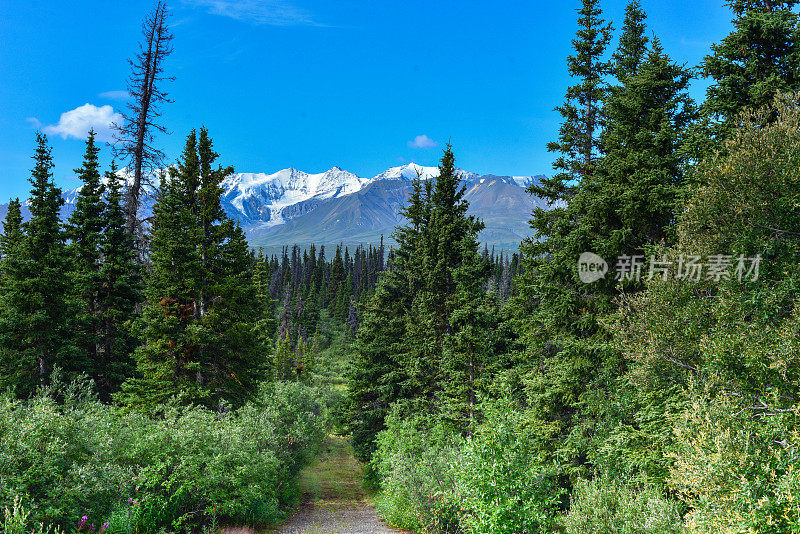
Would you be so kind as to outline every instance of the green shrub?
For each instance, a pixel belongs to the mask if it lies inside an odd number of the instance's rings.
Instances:
[[[110,523],[108,534],[195,530],[211,521],[261,526],[276,521],[297,495],[295,480],[300,469],[314,456],[324,437],[323,413],[314,390],[300,383],[278,383],[263,387],[257,400],[236,411],[218,413],[199,407],[163,406],[158,417],[116,409],[71,392],[61,404],[45,393],[25,403],[0,396],[0,505],[11,503],[20,495],[33,524],[51,524],[74,530],[85,515],[88,525]]]
[[[656,487],[645,482],[637,481],[626,481],[603,477],[599,477],[589,481],[579,479],[573,490],[569,513],[563,518],[563,524],[568,534],[676,534],[682,532],[682,522],[677,503],[664,497]]]
[[[378,477],[382,492],[376,504],[379,511],[389,522],[399,527],[427,532],[458,532],[458,503],[456,494],[458,467],[461,461],[461,440],[440,425],[423,419],[404,419],[394,414],[387,417],[387,429],[379,434],[377,450],[371,463]]]
[[[76,525],[80,517],[87,515],[99,525],[123,494],[129,494],[134,473],[133,467],[117,461],[125,447],[116,437],[120,426],[110,410],[93,400],[69,395],[63,404],[56,403],[52,398],[42,395],[26,403],[0,396],[0,505],[9,506],[20,496],[32,522],[72,527]]]
[[[558,486],[556,472],[538,461],[531,440],[526,437],[522,416],[506,405],[484,405],[486,419],[470,437],[463,438],[441,423],[420,419],[403,419],[394,414],[387,418],[387,429],[379,434],[377,450],[372,464],[379,477],[382,492],[378,501],[379,513],[396,526],[428,532],[470,532],[485,534],[546,532],[552,527],[560,505],[562,492]]]
[[[458,480],[461,524],[465,531],[483,534],[542,533],[550,531],[558,512],[563,492],[558,484],[558,472],[553,468],[542,464],[538,458],[533,438],[526,432],[523,415],[508,402],[484,403],[485,420],[479,425],[471,439],[465,441],[463,449],[463,459],[459,467]]]
[[[676,425],[676,444],[673,456],[675,461],[668,482],[690,509],[686,517],[687,531],[696,533],[758,532],[765,534],[800,532],[800,427],[800,405],[795,404],[793,411],[777,411],[779,399],[750,399],[732,398],[724,394],[715,397],[707,394],[698,396]],[[763,401],[773,406],[759,406]]]

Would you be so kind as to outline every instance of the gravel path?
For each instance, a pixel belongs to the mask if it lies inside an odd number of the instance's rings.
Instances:
[[[380,534],[401,533],[401,531],[388,527],[378,516],[374,508],[369,503],[357,503],[349,501],[321,500],[315,500],[305,504],[293,518],[277,532],[295,534],[302,533],[325,534],[333,533],[360,534]]]
[[[297,534],[301,533],[318,534],[340,533],[345,534],[403,534],[403,531],[390,528],[377,514],[362,487],[362,473],[360,464],[354,459],[349,442],[345,438],[331,437],[324,454],[303,472],[300,482],[304,502],[296,514],[284,525],[274,532]]]

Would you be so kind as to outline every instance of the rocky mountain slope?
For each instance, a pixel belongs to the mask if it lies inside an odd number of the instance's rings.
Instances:
[[[364,178],[337,167],[315,174],[289,168],[273,173],[234,173],[223,181],[223,206],[229,216],[239,221],[247,233],[252,245],[272,248],[290,244],[377,243],[382,236],[390,243],[394,227],[403,222],[399,212],[410,194],[412,179],[418,175],[425,180],[438,176],[438,168],[411,164],[391,168],[371,178]],[[541,177],[517,177],[481,175],[464,170],[460,171],[471,213],[483,219],[486,226],[480,237],[483,242],[504,248],[516,248],[523,237],[529,234],[528,220],[534,207],[542,202],[526,193],[525,187]],[[65,204],[63,214],[65,218],[71,214],[79,189],[64,191]],[[152,197],[144,206],[145,215],[149,215],[153,202]],[[7,204],[0,204],[0,221],[5,218]],[[23,215],[28,216],[27,208],[23,205]]]

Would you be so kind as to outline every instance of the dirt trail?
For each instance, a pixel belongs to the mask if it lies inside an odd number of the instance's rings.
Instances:
[[[295,515],[283,526],[278,528],[274,532],[297,534],[301,533],[318,534],[340,533],[345,534],[402,534],[402,531],[391,528],[379,518],[366,493],[362,487],[362,472],[360,464],[353,457],[349,441],[343,438],[331,437],[328,442],[326,450],[316,462],[304,470],[301,476],[300,487],[303,492],[303,504]]]

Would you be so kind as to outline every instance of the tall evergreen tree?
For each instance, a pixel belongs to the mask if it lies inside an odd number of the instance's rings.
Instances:
[[[647,54],[647,47],[649,40],[645,35],[646,23],[646,15],[642,8],[640,0],[632,0],[626,5],[625,17],[619,42],[617,49],[612,55],[611,69],[616,78],[623,83],[637,72],[639,66]]]
[[[3,307],[0,314],[0,387],[18,387],[20,380],[25,380],[27,387],[30,382],[30,377],[25,377],[25,370],[19,367],[20,362],[16,357],[15,351],[17,339],[13,328],[20,328],[24,326],[16,322],[22,317],[14,318],[10,313],[10,306],[18,301],[22,283],[27,275],[26,268],[27,255],[25,251],[26,244],[21,211],[21,205],[18,198],[10,202],[3,228],[3,232],[0,236],[0,303]]]
[[[330,277],[328,285],[328,294],[330,299],[334,302],[336,302],[336,298],[339,294],[339,286],[344,280],[346,276],[344,262],[343,260],[341,246],[337,246],[335,256],[331,264],[330,273]]]
[[[439,381],[442,417],[453,424],[456,429],[470,435],[481,418],[480,395],[486,392],[491,381],[490,368],[500,360],[495,355],[498,348],[493,335],[496,330],[499,308],[496,297],[487,294],[484,288],[491,267],[478,253],[477,231],[466,232],[460,241],[461,263],[452,271],[455,290],[451,297],[450,333],[443,339],[441,366]]]
[[[29,395],[38,385],[47,383],[54,367],[59,367],[70,374],[83,370],[86,363],[72,342],[72,335],[69,323],[74,311],[69,295],[69,271],[64,232],[60,220],[60,209],[64,202],[53,180],[51,150],[43,133],[37,133],[37,146],[33,158],[35,163],[30,180],[32,186],[30,204],[31,219],[22,225],[24,237],[17,246],[12,246],[8,257],[4,258],[4,289],[0,304],[0,361],[4,385],[11,386],[21,395]]]
[[[557,140],[548,144],[548,151],[559,154],[553,166],[557,174],[529,187],[532,193],[547,200],[552,204],[557,204],[569,196],[576,182],[593,174],[600,144],[599,136],[601,123],[602,103],[606,92],[604,78],[610,68],[610,63],[604,60],[604,54],[611,39],[612,27],[603,20],[598,0],[582,0],[578,21],[579,28],[573,43],[576,53],[568,57],[567,63],[569,75],[576,80],[576,84],[567,89],[565,102],[557,110],[563,119]],[[546,231],[550,218],[545,210],[535,212],[536,225]]]
[[[465,260],[465,239],[476,241],[478,232],[483,229],[483,223],[467,215],[468,203],[464,198],[465,188],[461,183],[454,164],[454,156],[448,144],[439,166],[439,175],[432,186],[428,185],[425,195],[425,203],[417,253],[422,257],[414,276],[421,279],[423,286],[414,294],[411,309],[411,353],[408,361],[409,387],[416,391],[414,402],[435,403],[444,371],[442,357],[444,338],[455,333],[451,318],[455,309],[454,296],[458,290],[455,274]],[[489,279],[488,265],[478,278],[483,285]]]
[[[489,275],[488,263],[478,256],[477,234],[483,227],[482,223],[467,215],[468,204],[464,198],[465,192],[455,169],[452,150],[449,144],[442,157],[437,180],[424,183],[418,178],[413,181],[412,194],[402,213],[408,222],[393,234],[398,245],[392,267],[381,276],[374,295],[365,307],[358,333],[356,357],[350,377],[353,443],[359,459],[368,459],[373,452],[375,435],[382,429],[389,409],[394,405],[410,414],[421,410],[455,422],[462,430],[475,420],[475,401],[482,376],[478,377],[488,354],[486,347],[492,327],[482,320],[490,317],[478,310],[485,304],[483,288]],[[481,320],[471,323],[479,315]]]
[[[97,310],[100,319],[98,360],[94,366],[96,372],[95,381],[103,397],[116,392],[127,377],[132,376],[135,368],[132,355],[139,342],[133,322],[136,317],[136,311],[143,299],[143,288],[136,254],[134,237],[126,231],[126,217],[123,205],[122,185],[118,176],[116,166],[112,163],[111,170],[106,173],[106,201],[103,216],[103,234],[99,245],[102,259],[99,275],[100,286],[98,291]]]
[[[126,393],[146,402],[159,402],[172,395],[183,394],[188,401],[215,406],[222,400],[237,404],[241,403],[254,391],[257,379],[265,372],[265,353],[259,341],[257,321],[261,310],[252,276],[253,259],[241,228],[225,216],[221,208],[221,181],[233,169],[213,166],[217,158],[206,130],[201,128],[199,139],[194,131],[188,136],[182,159],[164,180],[156,207],[151,248],[152,270],[148,281],[145,337],[146,343],[135,354],[142,377],[127,384]]]
[[[799,15],[793,10],[798,5],[798,0],[727,0],[727,4],[733,12],[733,31],[718,44],[711,45],[713,53],[705,58],[701,67],[705,75],[711,77],[715,82],[708,88],[706,100],[702,106],[702,112],[710,127],[702,133],[718,141],[727,138],[735,125],[732,121],[745,108],[759,108],[770,104],[777,93],[800,91],[800,38]]]
[[[274,343],[274,339],[277,327],[277,323],[275,315],[275,301],[272,297],[269,290],[270,281],[269,262],[261,249],[255,260],[253,275],[253,281],[261,309],[258,325],[259,335],[265,347],[270,351]]]
[[[151,267],[146,280],[146,306],[143,313],[144,325],[142,333],[145,344],[134,353],[140,378],[130,379],[123,386],[124,399],[129,402],[157,404],[182,391],[192,400],[204,398],[204,392],[194,379],[197,364],[194,355],[194,344],[190,330],[194,317],[196,279],[200,264],[196,241],[196,230],[182,181],[175,176],[162,178],[155,209],[150,244],[150,257]],[[190,162],[195,146],[194,134],[190,134],[183,160],[178,165],[178,172],[197,168]]]
[[[10,201],[3,227],[3,232],[0,236],[0,261],[12,255],[14,248],[21,244],[23,237],[22,227],[23,221],[21,211],[21,204],[18,198]]]
[[[103,359],[100,335],[101,319],[99,309],[99,299],[105,281],[101,279],[101,244],[105,228],[104,214],[105,208],[104,193],[105,189],[101,181],[98,157],[99,149],[95,144],[95,131],[89,130],[82,167],[74,171],[82,183],[77,198],[74,211],[70,217],[66,229],[66,234],[69,240],[68,252],[72,265],[72,291],[83,310],[73,319],[76,332],[76,341],[82,352],[86,355],[88,366],[85,371],[97,381],[99,369],[103,364]]]
[[[23,228],[23,220],[21,212],[21,203],[17,197],[9,202],[6,218],[3,225],[3,231],[0,235],[0,303],[4,293],[8,291],[7,282],[14,280],[14,274],[20,266],[19,262],[23,260],[24,254],[18,251],[23,244],[24,237]],[[7,279],[6,271],[11,277]]]
[[[346,330],[347,336],[351,339],[355,337],[358,330],[358,326],[359,320],[358,310],[355,297],[351,295],[350,304],[348,310],[346,325]]]
[[[404,345],[408,335],[408,316],[414,294],[421,288],[420,247],[420,235],[424,224],[425,201],[422,182],[417,176],[412,182],[412,194],[401,212],[407,223],[397,227],[393,236],[398,245],[393,251],[396,256],[390,267],[380,279],[373,296],[366,304],[359,329],[353,364],[348,375],[352,441],[356,457],[363,461],[369,461],[375,449],[375,436],[385,428],[385,419],[392,404],[404,396],[408,375],[402,360],[409,349]]]
[[[646,272],[637,277],[633,268],[627,277],[615,272],[617,258],[643,257],[651,246],[674,239],[673,227],[686,166],[683,150],[687,129],[696,111],[686,92],[690,77],[686,69],[674,64],[664,53],[657,38],[635,69],[626,52],[631,43],[643,43],[643,24],[643,15],[630,9],[617,57],[626,61],[616,67],[621,84],[608,93],[604,109],[609,124],[601,139],[605,154],[593,174],[576,183],[572,196],[559,208],[548,227],[536,226],[537,238],[523,242],[524,273],[516,301],[518,322],[531,369],[527,379],[527,400],[545,449],[555,448],[568,469],[582,469],[596,458],[613,426],[626,422],[632,413],[621,412],[617,380],[624,371],[623,356],[611,346],[610,336],[602,320],[616,309],[619,294],[639,290]],[[593,252],[610,261],[611,273],[590,285],[580,281],[577,262],[583,252]]]

